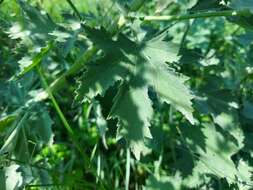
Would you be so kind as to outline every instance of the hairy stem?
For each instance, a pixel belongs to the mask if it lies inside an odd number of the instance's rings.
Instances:
[[[204,12],[192,14],[178,15],[172,15],[154,16],[150,16],[138,17],[142,20],[145,21],[177,21],[193,19],[200,18],[220,17],[225,16],[225,17],[234,16],[246,16],[250,15],[250,12],[247,10],[241,10],[237,11],[233,10],[226,10],[222,11],[218,11],[214,12],[215,11],[209,12]]]

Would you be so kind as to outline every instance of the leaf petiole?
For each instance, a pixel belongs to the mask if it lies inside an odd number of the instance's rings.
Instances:
[[[66,118],[63,113],[51,90],[48,84],[40,67],[38,65],[37,67],[37,71],[40,77],[42,84],[46,91],[53,104],[53,105],[63,124],[71,138],[72,138],[74,145],[81,154],[85,160],[86,161],[88,161],[88,158],[85,156],[84,151],[76,138],[74,132]]]
[[[241,10],[237,11],[233,10],[224,10],[222,11],[215,11],[196,13],[192,14],[178,15],[171,15],[153,16],[145,16],[139,17],[140,20],[147,21],[177,21],[193,19],[200,18],[220,17],[225,16],[225,17],[234,16],[248,16],[250,15],[250,11],[246,10]]]

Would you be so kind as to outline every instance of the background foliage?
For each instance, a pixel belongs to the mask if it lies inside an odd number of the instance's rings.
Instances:
[[[3,0],[0,5],[0,162],[0,190],[29,189],[142,189],[146,190],[167,189],[175,190],[188,189],[253,189],[252,173],[253,169],[253,102],[253,43],[253,15],[253,0],[209,0],[155,0],[151,1],[139,0],[65,0]],[[172,17],[159,21],[159,15],[175,15],[180,17]],[[154,21],[144,15],[154,15]],[[187,15],[183,20],[179,15]],[[189,20],[195,14],[197,18]]]

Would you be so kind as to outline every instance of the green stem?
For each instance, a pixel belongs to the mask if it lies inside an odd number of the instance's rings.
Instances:
[[[125,190],[129,190],[130,176],[130,158],[131,160],[130,150],[128,147],[126,150],[126,167],[125,182]]]
[[[157,164],[155,166],[155,171],[154,172],[155,176],[159,176],[160,174],[159,170],[160,172],[160,170],[163,158],[163,152],[164,152],[162,147],[162,150],[161,150]]]
[[[33,185],[29,185],[25,186],[28,188],[37,187],[46,187],[59,186],[64,186],[64,184],[35,184]]]
[[[80,152],[83,157],[84,157],[85,161],[89,160],[88,159],[85,155],[83,150],[82,149],[82,148],[75,136],[75,135],[70,125],[64,115],[62,111],[59,106],[59,105],[54,96],[45,78],[43,73],[39,67],[38,65],[37,67],[37,71],[40,77],[42,84],[44,87],[48,95],[52,102],[54,107],[62,122],[64,126],[68,132],[68,133],[72,139],[74,144],[79,152]]]
[[[53,94],[50,89],[46,80],[40,68],[38,67],[37,66],[37,70],[40,77],[42,83],[44,87],[48,94],[48,95],[52,102],[54,107],[56,110],[64,126],[67,130],[70,135],[74,135],[74,133],[71,127],[65,117],[58,104],[58,103],[53,95]]]
[[[195,156],[190,147],[186,141],[184,136],[179,126],[177,125],[176,124],[176,129],[179,134],[179,135],[181,139],[181,140],[187,148],[192,158],[192,160],[194,160],[194,156]]]
[[[140,17],[141,20],[148,21],[177,21],[193,19],[198,18],[206,18],[215,17],[219,17],[226,16],[224,17],[233,16],[246,16],[250,15],[250,12],[247,10],[241,10],[237,11],[233,10],[226,10],[222,11],[218,11],[214,12],[215,11],[209,12],[204,12],[192,14],[180,15],[172,15],[154,16],[148,16]]]
[[[81,22],[83,19],[81,15],[71,0],[66,0],[75,13],[76,15],[80,20]]]

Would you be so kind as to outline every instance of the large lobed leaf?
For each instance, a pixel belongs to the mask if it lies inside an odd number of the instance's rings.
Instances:
[[[120,137],[125,137],[133,152],[136,158],[139,159],[145,148],[145,137],[152,138],[151,134],[148,128],[152,117],[152,108],[148,93],[149,86],[153,88],[162,101],[172,105],[179,111],[193,124],[194,120],[192,114],[193,111],[191,99],[193,98],[188,88],[184,84],[187,78],[174,72],[166,63],[177,62],[179,58],[178,53],[179,47],[176,45],[164,40],[166,33],[163,33],[147,41],[137,44],[120,34],[116,40],[112,40],[110,34],[104,33],[104,29],[94,29],[84,26],[91,41],[103,50],[107,54],[103,57],[87,66],[87,70],[79,80],[76,99],[83,101],[91,100],[98,95],[103,95],[110,86],[114,85],[117,81],[121,81],[121,87],[114,99],[114,103],[111,112],[111,117],[117,117]]]

